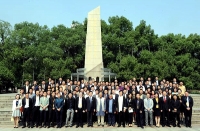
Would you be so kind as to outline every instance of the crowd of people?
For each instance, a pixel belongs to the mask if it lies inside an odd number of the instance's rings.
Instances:
[[[18,123],[21,117],[22,124],[22,128],[28,127],[29,128],[37,127],[42,128],[47,128],[54,127],[61,128],[62,126],[69,127],[76,126],[76,128],[81,127],[83,128],[83,125],[87,125],[87,127],[93,127],[93,123],[97,121],[97,126],[105,126],[132,127],[134,123],[139,127],[144,128],[144,126],[155,126],[159,128],[161,126],[176,127],[181,127],[181,125],[185,125],[187,127],[191,127],[191,118],[192,114],[193,100],[187,91],[186,88],[181,81],[178,83],[175,77],[172,81],[162,80],[160,82],[157,76],[153,82],[150,77],[145,81],[142,76],[139,80],[133,79],[123,82],[119,82],[115,80],[112,82],[103,82],[105,81],[98,82],[93,80],[85,81],[84,80],[78,81],[72,81],[68,79],[65,82],[61,77],[56,83],[50,77],[48,82],[43,81],[39,85],[36,80],[31,85],[27,80],[24,87],[20,90],[20,94],[16,94],[15,100],[13,100],[12,115],[14,119],[14,128],[18,128]]]

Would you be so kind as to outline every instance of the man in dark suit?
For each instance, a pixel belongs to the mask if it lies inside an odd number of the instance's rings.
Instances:
[[[31,88],[29,84],[29,81],[26,81],[25,86],[23,87],[25,95],[27,93],[29,93],[29,89]]]
[[[88,128],[89,126],[93,127],[93,120],[92,122],[93,113],[95,112],[96,106],[96,102],[94,97],[92,97],[93,93],[91,90],[89,93],[89,97],[86,98],[86,110],[87,114]]]
[[[186,127],[190,127],[191,129],[191,121],[192,111],[193,103],[193,99],[190,95],[189,97],[189,94],[186,90],[185,95],[185,97],[182,97],[182,103],[184,107],[184,111],[185,109],[184,113],[185,117],[185,121]]]
[[[123,93],[121,89],[119,92],[118,102],[116,104],[117,110],[119,115],[119,119],[118,126],[119,128],[121,126],[121,122],[123,122],[123,127],[125,127],[125,114],[127,107],[127,103],[125,97],[124,98]]]
[[[48,129],[50,126],[51,121],[52,123],[53,128],[54,126],[56,112],[54,103],[56,98],[55,97],[55,92],[52,92],[51,97],[49,99],[49,116]]]
[[[106,100],[106,114],[108,114],[108,126],[113,126],[114,128],[115,124],[115,120],[116,108],[116,104],[114,98],[113,100],[113,96],[111,93],[109,96],[109,99]]]
[[[136,106],[136,118],[137,126],[142,128],[143,130],[144,126],[143,128],[144,122],[143,115],[144,107],[144,103],[143,99],[140,99],[140,95],[138,92],[136,95],[136,98],[134,102],[136,103],[132,104]]]
[[[38,127],[39,123],[40,113],[39,108],[40,110],[40,99],[39,90],[36,90],[36,94],[32,99],[33,106],[32,104],[33,108],[32,106],[32,123],[31,128],[33,128],[34,122],[36,123],[36,127]]]
[[[80,92],[79,95],[80,96],[76,98],[75,103],[75,110],[77,118],[76,121],[77,122],[76,125],[77,123],[76,127],[77,129],[80,125],[81,128],[83,128],[83,119],[82,121],[83,117],[83,113],[85,112],[85,99],[82,95],[82,92]]]
[[[45,92],[46,91],[48,90],[48,83],[47,85],[43,79],[41,86],[42,90],[43,88]]]
[[[178,125],[177,126],[180,127],[180,105],[181,105],[179,100],[177,100],[177,95],[173,95],[173,98],[171,102],[171,108],[173,116],[173,127],[176,127],[176,120],[178,121]]]
[[[26,121],[27,123],[28,128],[30,128],[30,115],[32,107],[32,101],[30,97],[29,99],[29,93],[26,93],[25,98],[22,99],[22,106],[24,110],[23,111],[23,127],[21,128],[25,128],[26,126]]]
[[[59,78],[58,84],[61,85],[62,83],[62,78]]]
[[[171,111],[170,106],[171,108],[170,101],[171,101],[169,97],[169,96],[166,95],[166,91],[163,91],[163,95],[160,99],[161,105],[161,116],[162,120],[161,118],[162,122],[162,127],[166,126],[165,125],[166,123],[168,127],[171,127],[169,121],[169,112]],[[167,121],[166,119],[167,117]]]

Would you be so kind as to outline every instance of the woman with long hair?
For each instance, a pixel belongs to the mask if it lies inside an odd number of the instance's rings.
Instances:
[[[154,112],[155,119],[156,125],[156,127],[159,127],[160,125],[160,119],[161,105],[159,98],[159,94],[156,92],[154,96],[153,102],[154,104],[153,108]]]
[[[133,117],[133,112],[134,108],[133,103],[134,103],[132,98],[132,94],[130,92],[128,95],[127,102],[128,108],[128,112],[129,122],[128,120],[129,127],[132,127]]]
[[[14,126],[15,124],[14,128],[18,128],[18,125],[19,119],[21,115],[20,109],[22,106],[22,101],[20,100],[20,96],[18,93],[15,97],[15,100],[13,100],[12,111],[12,116],[14,120]]]

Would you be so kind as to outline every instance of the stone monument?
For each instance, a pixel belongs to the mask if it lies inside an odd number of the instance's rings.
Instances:
[[[103,81],[105,77],[108,77],[110,82],[110,77],[116,75],[115,73],[111,73],[111,70],[103,67],[102,48],[101,29],[100,9],[100,8],[100,6],[96,8],[88,13],[87,26],[86,42],[85,55],[85,64],[84,68],[77,69],[77,71],[76,73],[72,73],[71,78],[72,80],[74,75],[75,77],[76,75],[77,79],[82,78],[86,79],[84,80],[88,80],[92,79],[98,81]]]

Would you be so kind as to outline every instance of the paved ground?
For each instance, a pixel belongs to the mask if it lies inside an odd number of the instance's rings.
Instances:
[[[200,131],[200,125],[195,125],[191,128],[181,127],[182,128],[174,127],[176,128],[172,127],[167,127],[161,128],[163,127],[158,128],[154,127],[146,127],[143,129],[136,127],[135,126],[131,128],[132,127],[125,127],[127,128],[119,127],[121,128],[113,127],[103,127],[105,128],[100,127],[96,127],[90,128],[92,127],[87,128],[89,127],[79,128],[75,128],[75,126],[71,128],[64,128],[64,127],[60,129],[54,128],[48,128],[50,129],[44,128],[26,128],[22,129],[21,127],[17,128],[17,129],[10,126],[8,127],[2,127],[2,125],[0,125],[0,131],[35,131],[39,130],[44,131],[64,131],[68,130],[73,131],[143,131],[141,130],[148,131],[161,131],[159,130],[166,131]]]

